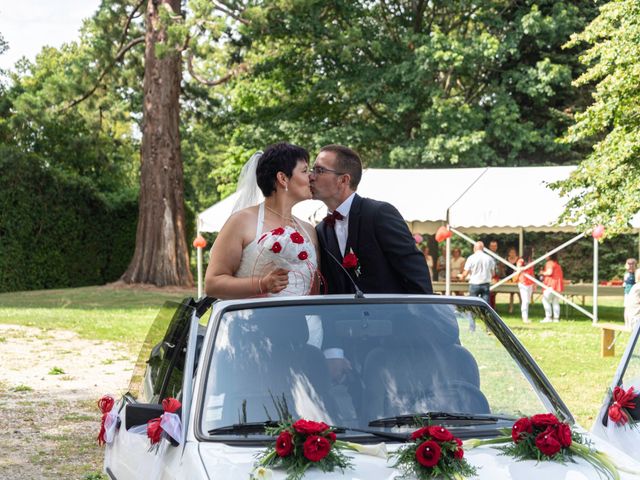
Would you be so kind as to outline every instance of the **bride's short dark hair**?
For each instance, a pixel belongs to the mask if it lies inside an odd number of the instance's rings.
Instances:
[[[258,162],[256,169],[257,184],[265,197],[270,196],[276,189],[276,176],[279,171],[283,172],[287,177],[291,177],[294,169],[300,160],[307,162],[309,161],[309,154],[307,150],[302,147],[284,142],[282,142],[268,146],[264,151]]]

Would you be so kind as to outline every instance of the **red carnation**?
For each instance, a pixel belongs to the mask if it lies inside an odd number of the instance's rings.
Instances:
[[[442,442],[453,441],[454,437],[449,430],[441,426],[430,426],[429,429],[429,433],[433,439]]]
[[[152,419],[148,421],[147,426],[147,435],[150,440],[151,444],[153,445],[157,444],[160,440],[162,435],[163,430],[160,424],[162,418],[158,417]]]
[[[276,441],[275,449],[278,456],[285,457],[291,454],[293,450],[293,443],[292,436],[290,432],[285,430],[286,431],[281,432]]]
[[[298,432],[303,434],[312,435],[316,435],[324,432],[329,429],[329,426],[323,422],[318,422],[301,419],[293,423],[293,428]]]
[[[297,244],[301,244],[304,243],[304,239],[301,234],[297,232],[293,232],[290,236],[292,242]]]
[[[523,438],[523,433],[532,433],[533,429],[533,425],[528,417],[522,417],[513,424],[512,431],[512,438],[515,443],[519,443]]]
[[[284,228],[280,227],[279,227],[272,230],[271,231],[272,234],[275,235],[281,235],[285,232]]]
[[[548,426],[554,426],[560,423],[558,419],[554,414],[549,413],[547,414],[539,414],[531,416],[531,421],[535,427],[544,428]]]
[[[545,455],[549,456],[553,456],[561,450],[562,445],[557,438],[554,430],[552,426],[548,426],[547,429],[538,435],[535,440],[536,447]]]
[[[342,266],[348,269],[357,267],[358,263],[358,259],[356,255],[351,251],[347,253],[343,259]]]
[[[415,431],[411,434],[411,438],[412,440],[416,440],[422,437],[429,435],[429,428],[431,428],[427,426],[419,429]]]
[[[337,438],[335,433],[333,432],[328,432],[325,437],[329,440],[332,444],[335,443],[335,442]]]
[[[462,460],[464,456],[464,451],[462,447],[463,443],[462,442],[459,438],[455,437],[454,440],[456,443],[458,447],[454,453],[454,457],[459,460]]]
[[[303,452],[305,457],[312,462],[317,462],[323,459],[329,454],[331,447],[330,442],[326,438],[311,434],[303,444]],[[310,423],[316,423],[315,421]]]
[[[282,247],[280,243],[278,242],[274,242],[271,249],[274,253],[279,253],[282,249]]]
[[[162,406],[164,411],[170,413],[175,413],[181,406],[181,402],[174,398],[170,397],[165,399],[162,402]]]
[[[432,440],[429,440],[424,442],[417,447],[415,455],[418,462],[422,465],[426,467],[433,467],[437,464],[440,459],[441,455],[441,449],[440,445],[436,442]]]
[[[308,257],[308,253],[305,251],[301,251],[298,255],[298,259],[302,260],[306,260]]]
[[[556,430],[557,437],[559,441],[563,447],[569,447],[572,442],[571,430],[568,424],[564,423],[560,423],[557,427],[557,432]]]

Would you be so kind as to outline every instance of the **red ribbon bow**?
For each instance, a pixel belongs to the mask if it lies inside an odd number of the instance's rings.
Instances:
[[[344,217],[341,213],[336,210],[336,211],[333,212],[328,214],[323,220],[326,224],[330,226],[334,226],[336,221],[336,220],[341,221],[345,218]]]
[[[638,398],[638,393],[635,393],[633,387],[630,387],[626,392],[623,388],[616,386],[613,392],[613,402],[608,411],[608,417],[619,425],[625,425],[629,420],[626,409],[632,409],[636,406],[634,401],[637,396]]]
[[[105,433],[106,435],[105,422],[108,414],[114,406],[115,402],[114,398],[108,395],[104,395],[97,403],[99,408],[102,413],[100,430],[97,439],[100,446],[106,444]]]
[[[161,424],[162,416],[149,420],[147,424],[147,435],[150,440],[151,445],[157,444],[161,438],[163,430]],[[181,402],[174,398],[169,397],[162,401],[162,406],[165,413],[175,413],[181,406]]]

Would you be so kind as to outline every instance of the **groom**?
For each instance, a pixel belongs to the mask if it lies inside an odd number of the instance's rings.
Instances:
[[[321,247],[321,271],[327,283],[327,294],[355,293],[354,282],[363,293],[408,293],[429,294],[433,293],[429,271],[424,256],[418,249],[405,221],[395,207],[388,203],[361,197],[355,192],[362,176],[361,160],[356,152],[347,147],[339,145],[328,145],[321,149],[311,170],[310,181],[313,198],[321,200],[326,204],[330,214],[316,227]]]

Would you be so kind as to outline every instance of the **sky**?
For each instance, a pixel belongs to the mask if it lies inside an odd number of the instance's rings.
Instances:
[[[82,24],[82,20],[91,16],[98,8],[100,0],[0,0],[0,33],[5,41],[9,43],[9,49],[4,54],[0,54],[0,69],[11,69],[17,60],[24,56],[33,60],[43,46],[59,47],[64,43],[75,40],[79,37],[79,30]]]

